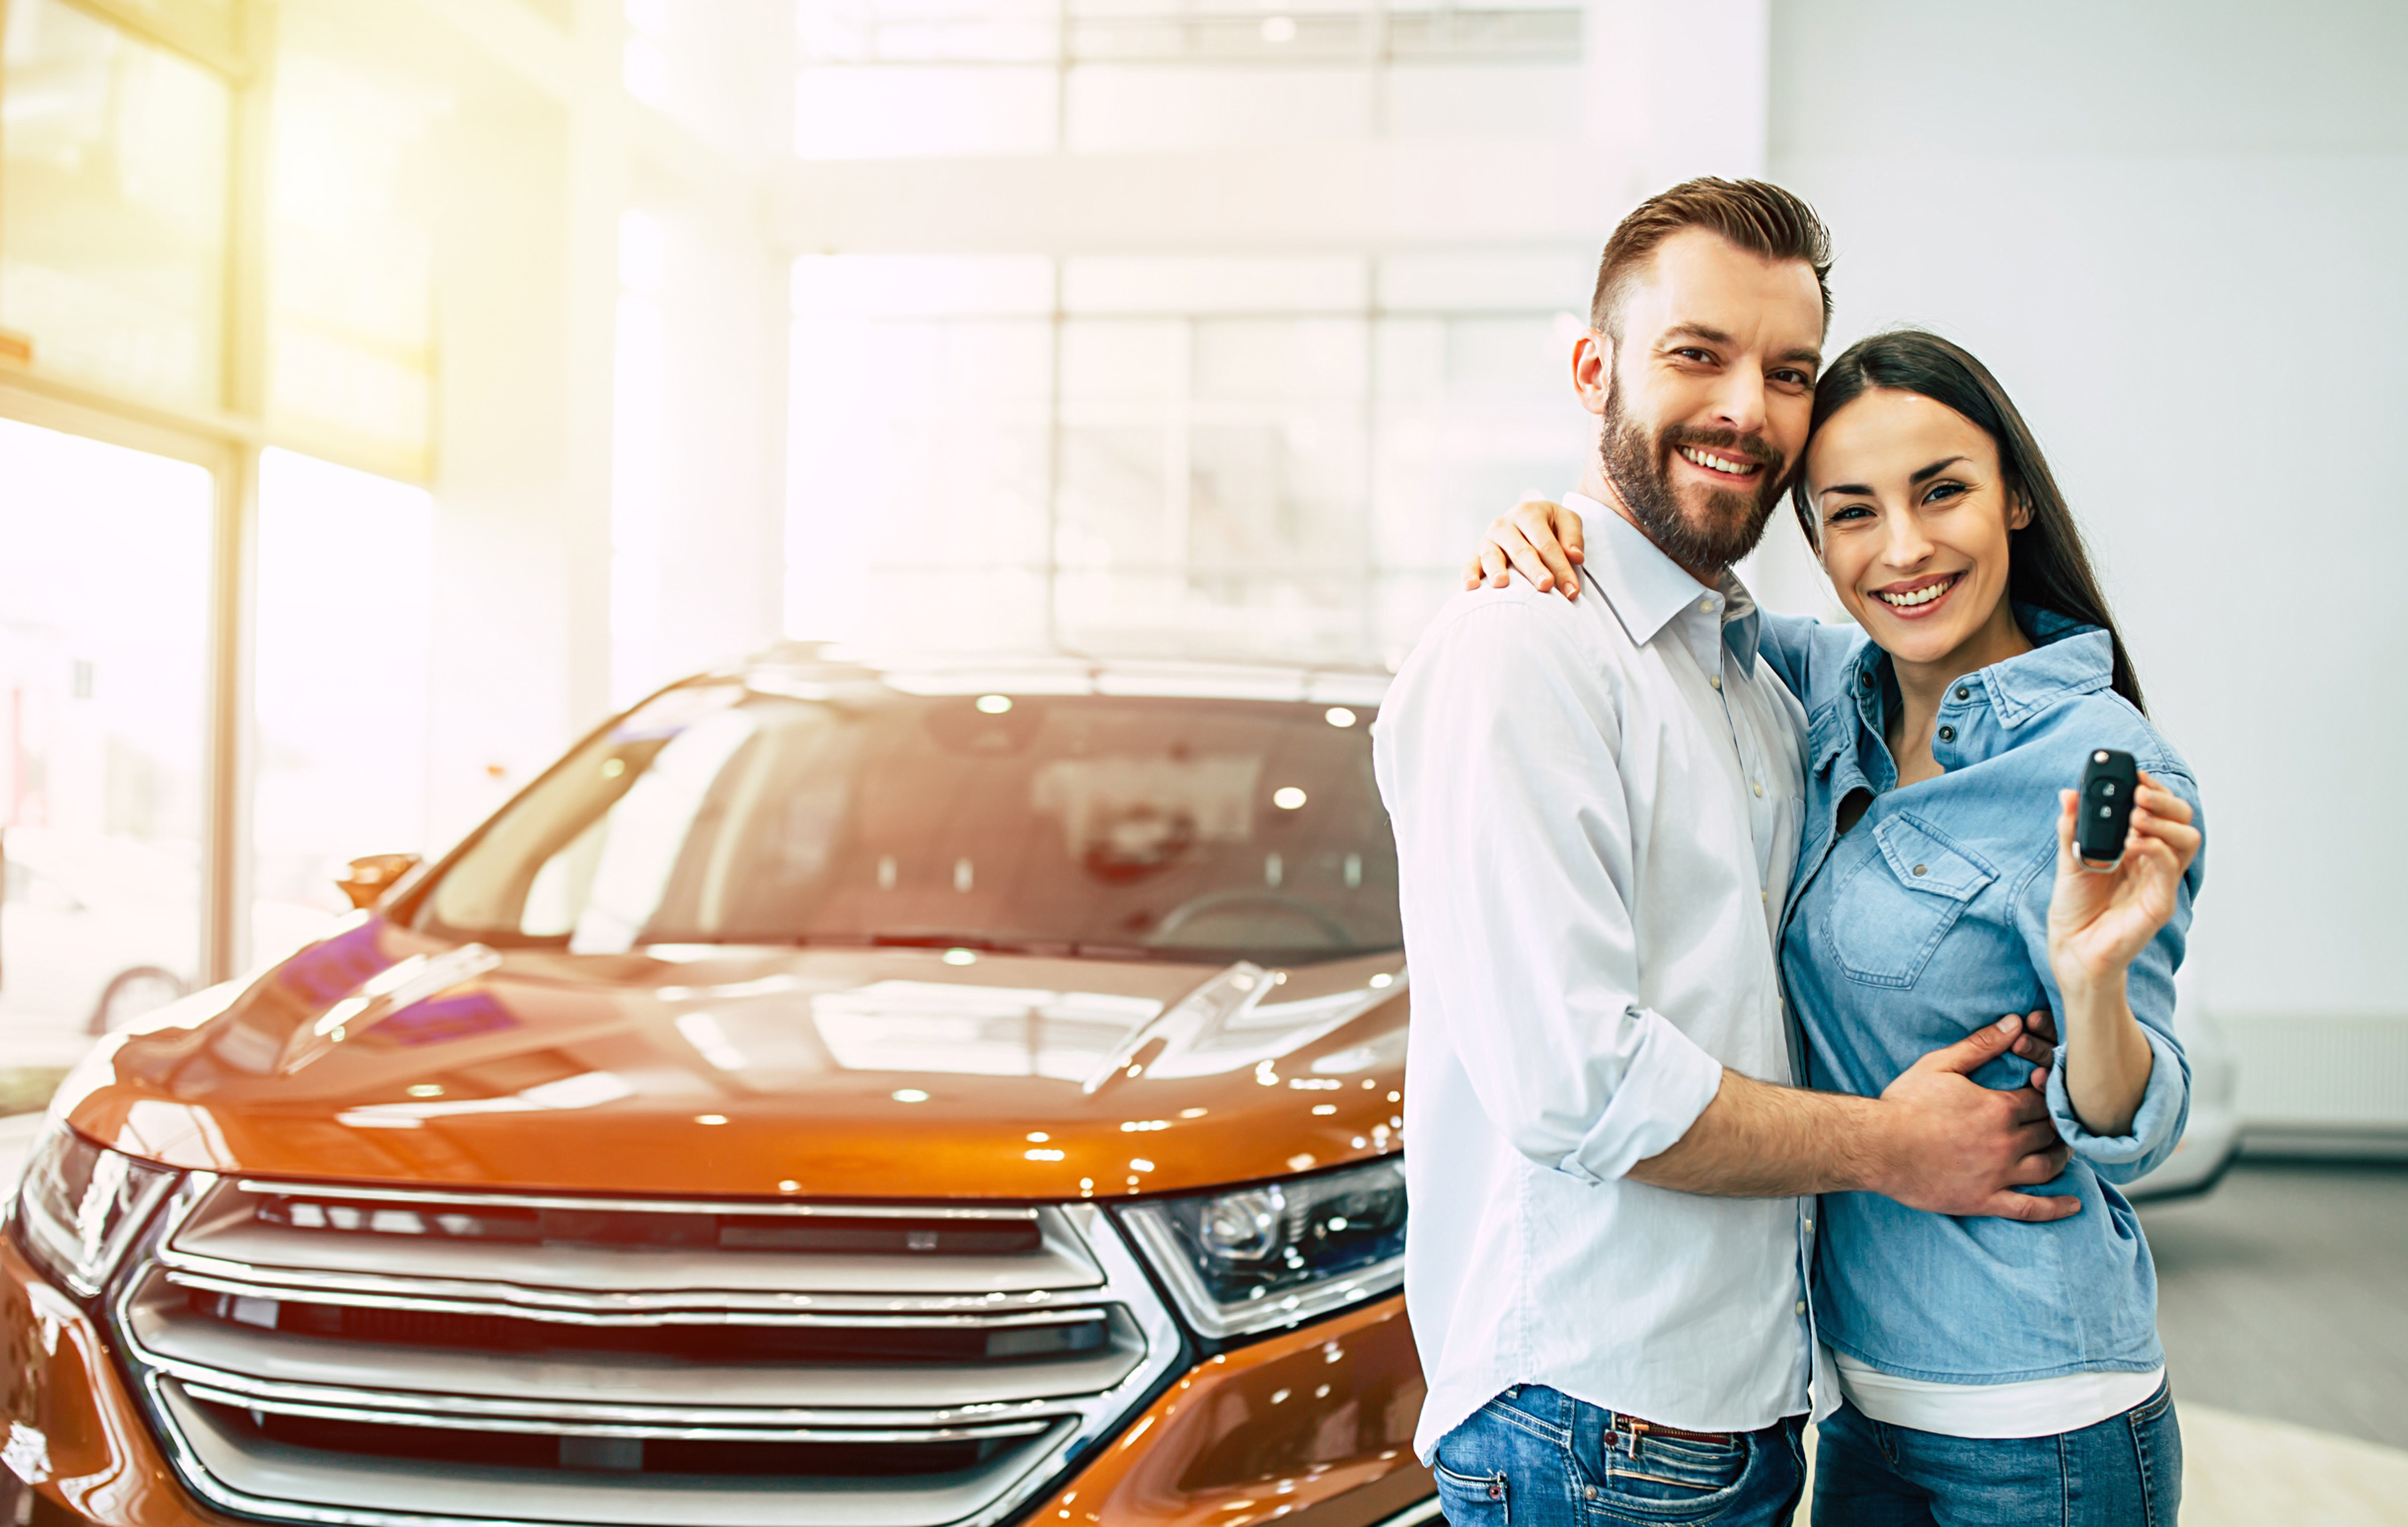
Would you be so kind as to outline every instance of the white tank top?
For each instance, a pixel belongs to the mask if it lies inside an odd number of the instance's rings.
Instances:
[[[1832,1353],[1842,1393],[1862,1413],[1875,1420],[1936,1434],[1966,1438],[1996,1439],[2046,1436],[2080,1429],[2124,1412],[2150,1399],[2164,1379],[2163,1367],[2145,1372],[2084,1372],[2050,1378],[1991,1385],[1960,1385],[1904,1378],[1874,1370],[1846,1356]]]

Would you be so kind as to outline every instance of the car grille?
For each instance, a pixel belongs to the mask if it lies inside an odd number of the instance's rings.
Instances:
[[[598,1199],[353,1188],[198,1176],[179,1190],[149,1259],[112,1306],[120,1341],[177,1471],[199,1497],[246,1516],[309,1523],[660,1523],[730,1527],[980,1527],[1004,1518],[1129,1416],[1179,1361],[1180,1336],[1118,1233],[1092,1205],[928,1207]]]

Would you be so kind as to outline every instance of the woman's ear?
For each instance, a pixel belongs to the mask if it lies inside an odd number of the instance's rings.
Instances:
[[[2032,523],[2033,515],[2029,500],[2019,489],[2010,493],[2010,506],[2008,520],[2010,530],[2020,530],[2026,528]]]

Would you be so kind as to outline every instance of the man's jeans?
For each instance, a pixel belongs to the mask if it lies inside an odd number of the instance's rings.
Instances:
[[[1450,1527],[1613,1527],[1617,1524],[1703,1524],[1730,1527],[1788,1527],[1804,1479],[1801,1416],[1721,1443],[1649,1435],[1609,1412],[1542,1386],[1516,1386],[1497,1397],[1439,1441],[1435,1461],[1439,1497]]]
[[[2180,1498],[2182,1462],[2178,1424],[2169,1390],[2162,1385],[2154,1396],[2127,1412],[2075,1431],[2018,1440],[1956,1438],[1874,1421],[1850,1405],[1844,1405],[1819,1427],[1813,1519],[1817,1527],[2032,1527],[2040,1522],[2067,1527],[2175,1527]]]

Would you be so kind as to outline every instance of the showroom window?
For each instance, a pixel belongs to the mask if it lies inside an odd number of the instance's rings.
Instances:
[[[978,155],[1205,148],[1361,137],[1498,136],[1574,132],[1583,17],[1580,6],[1516,0],[1485,4],[1300,0],[1245,4],[1191,0],[798,0],[802,68],[796,91],[795,148],[805,158]]]
[[[0,1010],[36,1064],[200,983],[221,979],[323,929],[339,905],[326,870],[350,852],[423,848],[431,499],[436,359],[428,143],[454,106],[450,90],[379,40],[379,12],[341,0],[265,9],[237,0],[9,0],[0,7]]]
[[[788,626],[792,634],[932,645],[1084,642],[1379,656],[1399,644],[1450,586],[1459,551],[1492,507],[1528,488],[1560,489],[1592,426],[1560,379],[1577,320],[1560,303],[1585,289],[1589,257],[1581,251],[1512,251],[1437,257],[806,257],[795,264]]]

